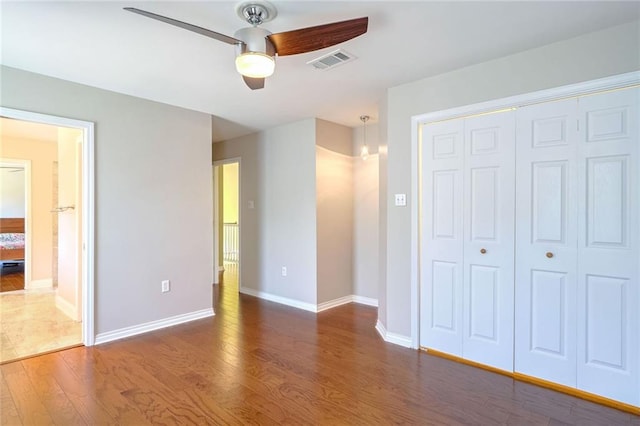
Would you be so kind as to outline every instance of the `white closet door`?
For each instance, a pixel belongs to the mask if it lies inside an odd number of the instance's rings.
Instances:
[[[639,345],[640,323],[638,313],[640,306],[639,277],[640,252],[638,155],[639,147],[638,130],[640,89],[634,88],[579,98],[581,126],[580,132],[579,207],[578,232],[578,343],[577,384],[580,389],[631,404],[640,405]]]
[[[511,111],[468,118],[465,122],[464,213],[463,319],[464,323],[463,346],[463,358],[508,371],[513,371],[514,245],[514,199],[515,183],[514,174],[515,152],[515,113]]]
[[[577,102],[576,98],[526,107],[517,111],[516,206],[515,354],[515,371],[572,387],[576,387],[576,294],[577,238]]]
[[[421,149],[422,163],[422,187],[421,224],[422,228],[421,255],[421,310],[420,345],[458,356],[462,356],[462,266],[463,244],[462,217],[463,129],[463,120],[455,120],[423,126]]]

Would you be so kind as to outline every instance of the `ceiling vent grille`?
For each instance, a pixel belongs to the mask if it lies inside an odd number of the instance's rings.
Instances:
[[[339,49],[308,62],[307,63],[318,69],[325,70],[332,68],[357,59],[356,56],[341,49]]]

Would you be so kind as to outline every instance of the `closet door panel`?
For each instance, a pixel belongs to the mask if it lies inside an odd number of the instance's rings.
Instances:
[[[633,88],[579,98],[580,124],[580,163],[579,184],[584,190],[580,192],[579,236],[578,245],[578,330],[577,385],[580,389],[631,404],[640,405],[640,352],[639,348],[640,320],[638,313],[640,308],[639,273],[640,263],[639,192],[640,182],[638,172],[639,139],[638,130],[640,89]]]
[[[514,238],[514,198],[515,114],[511,111],[468,118],[465,120],[464,211],[464,251],[463,318],[464,322],[463,353],[464,358],[505,370],[513,372],[513,334]]]
[[[462,356],[462,269],[463,243],[462,210],[463,139],[464,135],[462,120],[430,124],[423,127],[420,150],[422,162],[421,193],[421,282],[420,345],[429,348],[455,355]]]
[[[515,371],[520,373],[571,386],[576,386],[576,303],[577,233],[576,219],[577,211],[577,156],[577,100],[573,99],[520,108],[517,113],[516,201],[515,344]]]

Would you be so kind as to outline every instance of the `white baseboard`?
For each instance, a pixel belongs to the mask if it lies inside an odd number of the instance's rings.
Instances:
[[[283,297],[260,291],[245,287],[240,287],[239,291],[241,293],[256,297],[262,299],[285,305],[304,310],[312,312],[317,312],[317,306],[309,303],[303,302],[293,299]]]
[[[58,309],[74,321],[78,322],[81,321],[78,311],[75,306],[60,296],[61,295],[56,294],[55,299],[56,308]]]
[[[141,334],[160,329],[212,316],[215,314],[212,308],[205,309],[185,314],[175,316],[142,324],[108,332],[98,334],[95,339],[95,345],[97,345]]]
[[[378,299],[375,299],[367,297],[355,295],[353,295],[353,302],[355,303],[376,307],[378,307]]]
[[[25,288],[26,289],[33,289],[52,288],[53,286],[53,280],[50,278],[46,278],[48,279],[32,280],[28,283],[26,283]]]
[[[411,348],[411,337],[405,336],[395,333],[388,332],[382,323],[378,320],[375,327],[380,335],[386,342],[394,344],[408,348]]]
[[[321,303],[318,304],[316,308],[316,312],[320,312],[346,304],[353,302],[353,295],[349,295],[340,298]]]
[[[319,312],[339,306],[350,303],[356,303],[371,306],[378,307],[378,300],[361,296],[353,295],[349,295],[343,297],[326,302],[321,303],[317,305],[317,312]]]
[[[378,307],[378,300],[354,295],[350,295],[318,304],[317,305],[279,296],[245,287],[240,287],[239,292],[245,294],[266,300],[282,304],[304,310],[317,313],[349,303],[356,303]]]

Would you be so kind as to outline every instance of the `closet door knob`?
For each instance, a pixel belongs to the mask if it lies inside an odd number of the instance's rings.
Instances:
[[[551,252],[547,252],[546,255],[547,258],[551,258],[555,255]]]
[[[480,253],[483,254],[484,254],[488,251],[484,248],[482,248],[481,250],[480,248]]]

